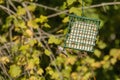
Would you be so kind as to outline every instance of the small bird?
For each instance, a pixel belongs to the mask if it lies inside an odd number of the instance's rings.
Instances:
[[[62,53],[63,54],[67,57],[68,57],[66,49],[65,51],[64,48],[60,46],[58,46],[57,52],[58,54]]]

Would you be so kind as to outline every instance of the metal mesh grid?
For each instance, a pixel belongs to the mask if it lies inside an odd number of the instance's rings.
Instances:
[[[66,36],[65,45],[64,47],[66,47],[80,50],[84,51],[93,52],[93,48],[95,45],[96,38],[98,31],[98,29],[100,22],[99,20],[89,18],[76,16],[74,15],[70,15],[69,17],[70,19],[68,28],[68,32]]]

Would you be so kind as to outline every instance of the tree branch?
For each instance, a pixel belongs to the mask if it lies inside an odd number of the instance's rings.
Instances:
[[[110,5],[108,6],[113,5],[119,5],[120,3],[120,2],[110,2],[106,3],[96,4],[91,6],[83,7],[83,9],[87,9],[100,7],[102,6],[106,6]],[[58,12],[54,14],[48,16],[48,18],[51,18],[57,16],[61,14],[67,14],[65,13],[69,12],[69,10],[63,10],[65,11]],[[80,7],[79,9],[81,9]]]
[[[31,2],[33,3],[25,1],[25,3],[30,4],[35,4],[37,6],[47,9],[59,12],[62,10],[58,10],[57,8],[54,8],[40,4],[36,3]]]
[[[2,9],[9,15],[8,11],[13,14],[15,15],[15,12],[1,5],[0,6],[1,10]]]

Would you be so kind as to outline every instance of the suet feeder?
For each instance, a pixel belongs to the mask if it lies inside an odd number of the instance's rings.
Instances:
[[[66,35],[66,38],[64,47],[66,48],[70,48],[80,50],[82,51],[93,52],[94,48],[97,35],[99,26],[100,25],[100,21],[96,19],[87,18],[87,17],[73,15],[69,15],[69,19],[68,32]]]

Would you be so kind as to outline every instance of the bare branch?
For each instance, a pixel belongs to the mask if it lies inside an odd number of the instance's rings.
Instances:
[[[119,5],[120,3],[120,2],[111,2],[107,3],[103,3],[90,6],[84,7],[82,8],[85,9],[95,8],[103,6],[107,6],[110,5],[108,6],[113,5]],[[57,16],[61,14],[67,14],[65,13],[69,12],[69,10],[63,10],[65,11],[58,12],[54,14],[48,16],[48,18],[51,18]],[[81,9],[80,7],[79,9]]]
[[[11,0],[8,0],[9,4],[13,7],[14,10],[17,10],[16,6],[15,6]]]
[[[15,15],[15,12],[1,5],[0,6],[1,10],[2,9],[9,15],[8,11],[13,14]]]
[[[35,4],[37,6],[47,9],[59,12],[62,10],[59,10],[56,8],[49,7],[41,4],[35,3],[31,2],[33,3],[29,2],[26,1],[25,3],[30,4]]]

